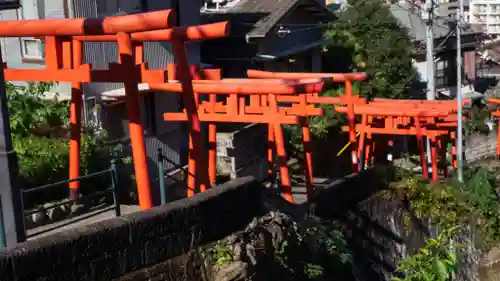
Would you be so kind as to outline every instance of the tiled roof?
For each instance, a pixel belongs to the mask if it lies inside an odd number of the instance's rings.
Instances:
[[[204,13],[219,14],[224,14],[231,15],[237,14],[260,15],[260,19],[255,23],[254,28],[246,35],[249,37],[263,37],[288,13],[297,5],[308,5],[315,6],[324,13],[326,19],[333,19],[334,15],[332,11],[327,8],[317,0],[240,0],[229,7],[223,8],[218,11],[207,11]]]

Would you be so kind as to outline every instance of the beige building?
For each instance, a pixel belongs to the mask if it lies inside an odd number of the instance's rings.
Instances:
[[[469,23],[480,28],[480,30],[489,35],[498,36],[500,33],[500,0],[470,0],[470,12]]]

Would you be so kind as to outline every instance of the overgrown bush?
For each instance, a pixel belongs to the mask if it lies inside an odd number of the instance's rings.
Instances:
[[[67,139],[57,139],[45,137],[29,136],[23,137],[13,136],[13,145],[18,157],[20,183],[26,187],[31,187],[55,182],[68,178],[69,154],[69,143]],[[81,158],[80,162],[82,175],[86,174],[92,171],[96,171],[104,167],[96,167],[97,160],[97,141],[88,136],[82,136],[81,143]]]
[[[464,170],[464,183],[458,182],[455,176],[444,182],[434,184],[410,173],[402,172],[401,179],[388,193],[408,203],[412,210],[420,219],[429,221],[431,225],[442,230],[451,229],[459,225],[470,225],[475,231],[477,245],[485,251],[500,243],[500,205],[493,180],[493,175],[486,169],[479,167]],[[404,217],[406,224],[414,223],[410,215]]]
[[[55,85],[51,83],[31,83],[26,86],[17,86],[10,84],[6,84],[10,125],[14,149],[18,157],[20,183],[26,188],[51,183],[68,178],[69,154],[68,126],[69,122],[69,107],[67,102],[57,100],[57,96],[53,99],[47,99],[43,96]],[[102,165],[96,166],[97,149],[100,145],[99,139],[89,134],[83,134],[81,141],[81,173],[86,174],[92,170],[101,169]]]
[[[464,110],[464,116],[468,116],[467,120],[464,121],[464,129],[468,135],[475,132],[482,134],[489,134],[490,130],[486,122],[491,119],[491,111],[480,101],[474,101],[470,109]]]
[[[456,270],[457,258],[456,251],[459,246],[452,241],[458,227],[454,227],[454,228],[442,230],[437,236],[426,239],[425,247],[420,248],[418,252],[400,261],[399,265],[396,271],[405,277],[393,277],[392,281],[443,281],[450,280]]]
[[[351,269],[353,260],[352,255],[347,244],[342,226],[331,221],[321,219],[310,215],[296,227],[290,227],[285,234],[283,241],[275,252],[276,270],[277,275],[272,277],[282,280],[328,280],[333,276],[341,280],[350,280],[353,278]]]
[[[393,278],[394,281],[420,281],[449,280],[456,270],[457,262],[457,254],[465,245],[457,244],[457,235],[464,234],[463,230],[468,229],[474,233],[474,241],[477,248],[485,252],[500,243],[499,203],[492,175],[488,170],[480,167],[465,169],[463,183],[458,182],[453,175],[450,180],[436,184],[430,182],[408,172],[401,172],[399,182],[393,185],[388,194],[396,197],[405,202],[409,211],[404,217],[406,227],[413,225],[420,229],[423,225],[429,230],[425,245],[418,252],[407,257],[399,262],[396,272],[398,276]],[[438,232],[434,236],[430,235],[433,232]]]

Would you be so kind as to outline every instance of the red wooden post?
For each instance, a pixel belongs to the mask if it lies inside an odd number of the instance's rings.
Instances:
[[[201,125],[198,113],[198,106],[196,102],[194,89],[189,69],[188,60],[185,43],[183,40],[174,39],[172,42],[173,49],[176,61],[176,73],[177,74],[182,86],[182,99],[188,115],[188,122],[190,138],[190,150],[188,162],[188,172],[193,174],[188,175],[188,188],[192,191],[187,192],[194,192],[196,188],[205,189],[209,187],[208,168],[207,158],[204,153],[205,151],[201,131]],[[193,180],[195,184],[193,185]]]
[[[69,178],[74,179],[79,177],[80,167],[80,148],[82,124],[81,125],[82,92],[81,83],[77,82],[72,82],[70,112],[70,149]],[[73,40],[72,45],[73,60],[72,65],[75,69],[81,66],[83,59],[83,45],[81,41]],[[70,199],[76,199],[79,186],[79,181],[70,182]]]
[[[122,66],[123,74],[126,78],[124,84],[127,103],[130,135],[135,169],[139,201],[141,210],[151,209],[152,205],[150,184],[147,163],[147,158],[145,149],[144,134],[139,105],[140,103],[138,85],[140,79],[134,75],[135,66],[133,53],[132,42],[129,34],[122,32],[117,33],[119,57],[119,61]]]

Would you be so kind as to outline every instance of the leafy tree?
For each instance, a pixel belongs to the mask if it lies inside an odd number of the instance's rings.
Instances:
[[[53,84],[51,83],[31,83],[26,86],[18,86],[7,83],[7,91],[9,116],[11,132],[15,137],[23,136],[27,136],[37,132],[41,127],[47,127],[52,128],[61,127],[68,124],[68,116],[69,112],[67,103],[54,100],[48,100],[44,98],[44,94],[49,91]]]
[[[68,127],[69,121],[69,104],[57,100],[57,96],[52,100],[43,97],[55,84],[50,83],[31,83],[26,86],[18,86],[7,83],[6,88],[7,92],[10,126],[14,148],[18,157],[20,182],[25,187],[29,187],[52,183],[59,180],[67,179],[68,175],[69,155]],[[97,149],[101,144],[98,139],[88,134],[83,134],[81,141],[81,168],[83,174],[89,173],[90,168],[99,170],[99,166],[95,166],[96,161]]]
[[[396,98],[408,98],[411,87],[414,83],[416,72],[412,65],[412,43],[408,35],[408,31],[400,25],[396,18],[392,15],[388,7],[382,4],[381,0],[348,0],[348,6],[337,13],[338,18],[331,23],[325,34],[330,43],[328,48],[327,61],[324,66],[328,71],[347,72],[368,72],[368,81],[353,83],[353,92],[358,93],[362,96],[369,98],[377,97]],[[330,106],[326,106],[324,116],[310,118],[311,134],[315,137],[324,137],[331,130],[345,124],[345,116],[334,112]],[[287,126],[291,145],[301,151],[300,130],[298,126]],[[322,93],[323,96],[338,96],[344,93],[345,89],[339,83],[338,87],[334,87]]]
[[[412,65],[412,50],[413,46],[406,29],[400,25],[396,18],[392,15],[388,7],[379,0],[349,0],[347,7],[338,13],[338,19],[334,20],[325,34],[326,38],[330,41],[334,50],[343,49],[342,53],[347,55],[349,70],[354,71],[366,71],[370,78],[368,83],[359,83],[360,94],[366,97],[408,98],[409,89],[413,83],[416,73]]]

